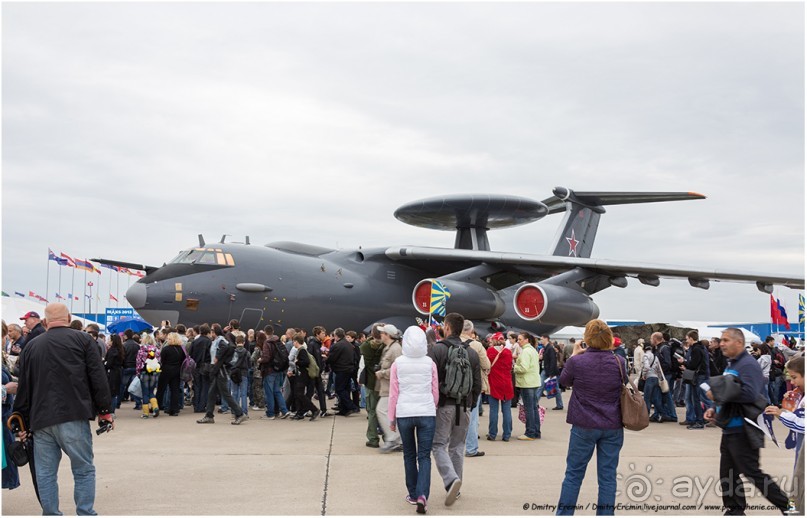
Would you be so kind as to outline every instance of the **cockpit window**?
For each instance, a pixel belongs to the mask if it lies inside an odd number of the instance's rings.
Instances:
[[[171,260],[169,264],[201,264],[210,265],[231,266],[235,265],[232,255],[229,253],[223,253],[221,249],[206,249],[194,248],[196,249],[185,250],[179,253],[175,258]]]

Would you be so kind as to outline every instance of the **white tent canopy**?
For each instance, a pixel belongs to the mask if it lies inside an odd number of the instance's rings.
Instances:
[[[720,338],[723,331],[730,326],[721,326],[716,323],[692,321],[682,321],[672,324],[677,326],[693,328],[697,330],[700,338],[703,339]],[[745,345],[750,346],[752,342],[763,342],[759,336],[744,328],[738,328],[742,331],[745,338]]]

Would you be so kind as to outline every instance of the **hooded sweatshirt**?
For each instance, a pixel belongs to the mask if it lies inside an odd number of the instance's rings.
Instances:
[[[398,357],[392,365],[390,372],[389,418],[393,423],[397,417],[436,416],[436,409],[439,399],[439,387],[436,363],[427,355],[427,343],[425,334],[419,326],[410,326],[403,335],[402,355]]]

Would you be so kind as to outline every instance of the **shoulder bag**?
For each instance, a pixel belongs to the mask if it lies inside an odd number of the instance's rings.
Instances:
[[[623,427],[633,431],[639,431],[649,427],[649,416],[647,407],[642,396],[638,390],[634,382],[630,380],[624,372],[623,374],[621,363],[614,353],[614,358],[618,365],[622,378],[620,401],[621,414]]]
[[[662,393],[664,394],[668,393],[670,389],[669,384],[661,368],[659,358],[658,360],[658,355],[656,355],[653,369],[655,370],[659,380],[659,387]]]

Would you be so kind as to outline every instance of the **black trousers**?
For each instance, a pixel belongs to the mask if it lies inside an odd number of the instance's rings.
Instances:
[[[335,382],[335,389],[339,403],[339,415],[345,415],[359,408],[353,404],[351,397],[350,385],[352,372],[348,371],[348,372],[334,372]]]
[[[311,401],[310,396],[306,396],[306,390],[310,385],[308,377],[303,375],[298,375],[291,378],[292,392],[292,398],[295,403],[295,408],[296,414],[301,416],[306,413],[304,412],[311,411],[313,415],[318,413],[316,406]]]
[[[215,407],[216,397],[218,394],[224,399],[235,416],[240,417],[243,412],[239,405],[234,399],[227,386],[227,376],[223,370],[219,370],[212,381],[208,395],[208,399],[206,409],[206,417],[214,417],[213,411]]]
[[[320,375],[319,375],[309,381],[308,387],[306,395],[309,399],[313,396],[315,391],[318,398],[320,404],[320,408],[321,412],[327,412],[327,406],[326,395],[323,387],[322,380]]]
[[[720,447],[720,481],[723,504],[726,509],[726,515],[745,515],[746,500],[741,474],[751,481],[760,493],[783,512],[788,509],[788,498],[768,474],[762,472],[759,466],[759,449],[752,448],[748,436],[744,433],[723,434]]]
[[[157,392],[157,400],[160,407],[163,407],[164,394],[167,387],[170,391],[170,413],[175,413],[179,411],[179,407],[182,395],[180,391],[180,373],[178,369],[162,370],[158,379]],[[161,408],[164,412],[166,408]]]
[[[208,398],[208,394],[210,387],[210,379],[208,374],[203,374],[198,367],[193,374],[193,406],[195,412],[202,412],[206,409]]]

